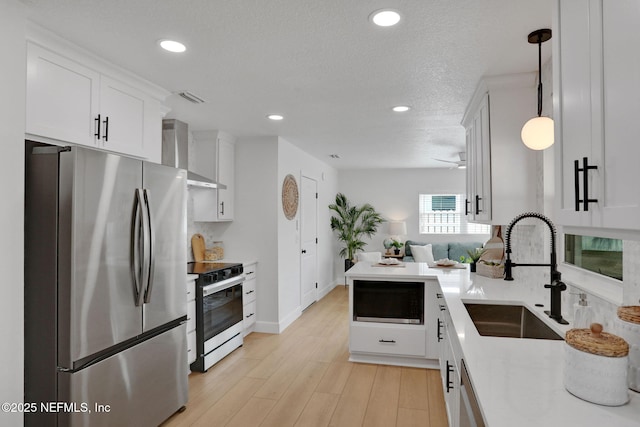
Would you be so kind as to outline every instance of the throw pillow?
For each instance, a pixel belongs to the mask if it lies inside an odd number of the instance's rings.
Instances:
[[[435,262],[432,251],[432,244],[428,244],[423,246],[419,245],[411,245],[411,252],[415,262],[425,262],[431,267],[435,265]]]

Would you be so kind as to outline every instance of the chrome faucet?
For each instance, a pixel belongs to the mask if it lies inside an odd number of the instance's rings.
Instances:
[[[519,266],[546,266],[550,267],[550,284],[545,284],[544,287],[550,289],[550,310],[545,312],[549,317],[561,324],[569,324],[566,320],[562,318],[561,309],[561,292],[567,289],[566,285],[561,280],[561,274],[557,269],[556,240],[556,229],[550,219],[540,213],[528,212],[516,216],[507,227],[506,234],[506,248],[505,275],[504,280],[509,281],[513,281],[512,272],[512,268]],[[549,227],[551,235],[551,251],[549,264],[513,263],[510,258],[511,250],[511,232],[516,223],[525,218],[536,218],[541,220]]]

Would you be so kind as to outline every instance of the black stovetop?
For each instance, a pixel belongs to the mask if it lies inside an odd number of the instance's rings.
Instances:
[[[239,263],[213,262],[190,262],[187,266],[187,274],[205,274],[227,269],[232,268],[237,268],[243,265]]]

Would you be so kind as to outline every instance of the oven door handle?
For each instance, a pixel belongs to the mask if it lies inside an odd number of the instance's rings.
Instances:
[[[202,287],[202,293],[203,297],[211,294],[225,289],[242,283],[245,279],[245,275],[243,273],[242,275],[233,277],[225,280],[208,285]]]

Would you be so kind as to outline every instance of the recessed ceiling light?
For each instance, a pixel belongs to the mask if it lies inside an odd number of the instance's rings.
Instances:
[[[401,17],[397,11],[389,9],[382,9],[374,12],[370,15],[370,18],[373,23],[379,26],[386,27],[396,25],[400,21]]]
[[[179,42],[171,40],[160,40],[159,43],[162,48],[168,51],[176,53],[180,53],[186,51],[186,46],[183,44]]]
[[[279,121],[284,119],[285,118],[281,115],[277,114],[270,114],[272,115],[268,115],[267,118],[274,121]]]
[[[411,109],[410,108],[409,106],[396,106],[391,109],[395,112],[405,112]]]

